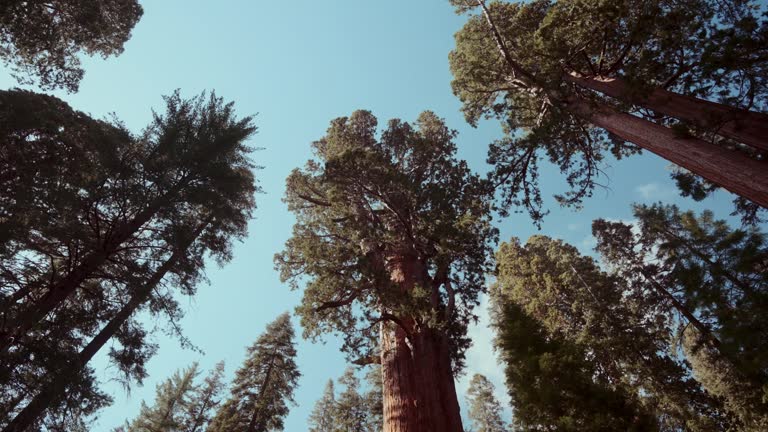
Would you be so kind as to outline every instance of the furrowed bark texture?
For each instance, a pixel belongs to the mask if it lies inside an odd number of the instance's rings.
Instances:
[[[565,107],[595,125],[602,128],[624,140],[633,143],[734,193],[755,202],[763,207],[768,208],[768,163],[750,158],[736,151],[729,150],[692,137],[679,137],[671,129],[626,113],[618,112],[608,107],[594,107],[584,101],[573,99]]]
[[[451,365],[449,346],[447,337],[436,330],[428,328],[416,328],[412,319],[401,320],[400,326],[387,322],[381,324],[381,355],[384,403],[384,432],[421,432],[432,431],[463,432]],[[390,263],[390,279],[397,284],[402,292],[410,291],[423,280],[424,269],[416,259],[399,257]]]
[[[717,134],[762,150],[768,150],[768,114],[735,108],[730,106],[673,92],[660,88],[655,88],[647,95],[632,94],[626,82],[618,78],[596,77],[584,77],[572,74],[564,74],[564,80],[582,87],[593,90],[617,99],[652,110],[658,113],[684,121],[705,129],[711,130]]]

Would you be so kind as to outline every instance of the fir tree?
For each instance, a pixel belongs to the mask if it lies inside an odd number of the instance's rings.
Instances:
[[[232,431],[259,432],[283,430],[283,420],[289,410],[289,404],[293,403],[293,393],[300,375],[295,361],[294,332],[288,313],[284,313],[267,326],[266,330],[247,351],[247,357],[243,365],[237,372],[231,387],[230,397],[221,406],[206,431],[211,432],[225,432]]]
[[[175,372],[173,376],[157,386],[154,405],[150,407],[142,401],[140,415],[127,426],[126,432],[172,432],[183,431],[184,420],[183,416],[190,403],[190,395],[196,390],[194,381],[199,372],[197,363],[183,370]]]
[[[478,374],[474,374],[470,382],[466,397],[469,405],[468,415],[472,422],[474,432],[506,432],[507,426],[501,417],[502,413],[501,406],[494,395],[495,387],[485,376]]]
[[[322,397],[316,402],[312,412],[308,420],[309,432],[334,432],[336,423],[336,412],[337,414],[334,386],[333,380],[329,380],[324,390]]]
[[[467,402],[469,405],[469,417],[472,422],[474,432],[505,432],[507,429],[507,425],[501,417],[501,406],[493,393],[496,390],[492,383],[485,376],[478,374],[474,374],[469,384],[469,388],[467,391]]]

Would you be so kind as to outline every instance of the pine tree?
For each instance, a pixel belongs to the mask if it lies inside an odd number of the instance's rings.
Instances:
[[[466,397],[469,405],[468,415],[473,422],[473,432],[504,432],[508,429],[501,416],[502,412],[501,406],[494,395],[495,387],[486,377],[480,374],[474,374],[470,382]]]
[[[247,351],[247,357],[243,365],[237,372],[231,387],[230,397],[221,406],[207,429],[210,432],[226,432],[230,431],[259,432],[283,430],[283,420],[289,410],[289,404],[293,403],[293,393],[300,375],[295,361],[294,332],[288,313],[284,313],[267,326],[266,330]]]
[[[344,349],[355,364],[382,362],[384,428],[385,432],[428,429],[457,432],[462,430],[458,401],[455,390],[454,375],[463,366],[463,353],[467,346],[466,329],[483,288],[484,273],[489,269],[489,246],[496,238],[496,230],[489,224],[488,186],[469,170],[465,162],[455,159],[454,134],[431,112],[422,113],[415,126],[393,119],[377,139],[376,118],[366,111],[357,111],[347,118],[334,119],[325,137],[312,144],[319,159],[309,161],[304,170],[295,170],[287,180],[286,201],[298,219],[284,252],[275,257],[282,278],[298,288],[299,281],[307,281],[301,306],[297,309],[307,336],[313,339],[331,331],[345,336]]]
[[[308,420],[309,432],[334,432],[336,423],[336,413],[337,413],[333,379],[329,380],[324,390],[322,397],[316,402],[312,412]]]
[[[768,207],[767,172],[758,154],[768,149],[765,114],[746,109],[765,110],[767,93],[763,77],[766,66],[764,48],[747,40],[765,40],[768,35],[768,21],[760,19],[749,1],[726,6],[721,2],[703,0],[654,2],[588,2],[579,0],[537,1],[526,3],[493,2],[486,6],[484,0],[454,0],[461,10],[481,9],[456,36],[456,48],[450,55],[454,92],[463,100],[466,118],[473,124],[484,115],[499,117],[510,130],[510,137],[493,144],[488,159],[496,165],[495,180],[503,189],[504,206],[524,205],[537,221],[543,216],[537,166],[540,150],[565,173],[571,191],[556,197],[562,204],[577,204],[590,195],[606,152],[620,158],[636,152],[638,145],[762,207]],[[722,96],[735,106],[722,105],[694,97],[715,99]],[[734,141],[742,142],[737,151],[731,150]]]
[[[13,67],[17,79],[23,83],[32,83],[36,79],[42,87],[48,89],[63,88],[70,92],[76,92],[84,73],[80,65],[79,55],[83,53],[90,55],[98,54],[103,57],[121,54],[133,28],[142,16],[143,10],[136,0],[111,0],[94,2],[85,0],[51,0],[44,2],[6,1],[0,7],[0,56],[5,64]]]
[[[339,432],[366,432],[375,430],[378,425],[372,424],[375,420],[372,418],[367,401],[364,395],[360,393],[360,380],[354,375],[354,369],[350,367],[346,369],[344,374],[338,379],[338,383],[345,387],[336,400],[336,425],[334,431]]]

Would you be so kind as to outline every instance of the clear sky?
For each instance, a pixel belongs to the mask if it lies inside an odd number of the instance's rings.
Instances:
[[[159,352],[148,364],[150,375],[142,387],[134,387],[129,395],[110,379],[115,374],[100,357],[94,364],[107,390],[114,393],[115,405],[103,411],[93,431],[107,431],[137,414],[142,399],[153,400],[155,385],[176,370],[198,360],[205,371],[222,359],[227,362],[228,379],[244,358],[244,350],[277,315],[298,305],[301,294],[280,283],[272,258],[289,236],[293,220],[281,199],[287,174],[310,158],[310,143],[322,136],[333,118],[350,114],[355,109],[370,109],[382,123],[393,117],[412,120],[424,109],[433,110],[459,132],[457,140],[461,155],[478,171],[488,170],[484,162],[488,143],[501,136],[494,122],[481,123],[476,130],[468,126],[459,111],[460,103],[451,93],[447,56],[453,45],[453,35],[466,19],[455,15],[447,0],[352,0],[236,1],[166,0],[142,2],[145,12],[120,58],[85,60],[86,74],[78,94],[55,93],[76,108],[101,119],[114,111],[132,130],[138,131],[150,121],[152,107],[162,109],[162,96],[179,88],[186,97],[212,88],[227,100],[234,100],[239,114],[256,114],[259,131],[251,145],[266,148],[254,155],[255,161],[266,168],[257,173],[265,193],[257,197],[258,205],[247,240],[236,247],[233,261],[221,269],[211,262],[208,272],[210,284],[201,286],[195,298],[181,300],[188,310],[182,326],[190,340],[205,351],[205,356],[184,349],[158,331]],[[720,218],[729,216],[731,199],[725,192],[699,205],[678,197],[668,174],[667,163],[648,153],[619,162],[611,161],[607,169],[609,190],[598,190],[579,212],[558,208],[549,200],[553,213],[545,219],[541,232],[570,242],[588,253],[593,245],[589,225],[594,218],[631,219],[631,202],[673,201],[684,208],[712,208]],[[306,431],[306,419],[328,379],[339,377],[346,366],[337,340],[329,337],[326,344],[298,343],[298,363],[303,374],[296,392],[297,403],[286,420],[286,431]],[[470,330],[475,344],[468,354],[468,371],[458,384],[461,403],[471,373],[482,372],[494,381],[503,404],[508,407],[501,371],[491,347],[492,336],[483,304],[480,324]],[[525,239],[538,231],[523,214],[497,221],[503,240],[515,236]],[[564,189],[558,170],[544,165],[541,180],[546,198]],[[5,70],[0,69],[0,88],[17,86]]]

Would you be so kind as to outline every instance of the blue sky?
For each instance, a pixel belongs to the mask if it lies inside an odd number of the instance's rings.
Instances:
[[[101,119],[114,111],[134,132],[149,123],[152,107],[162,109],[162,96],[179,88],[186,97],[212,88],[227,100],[234,100],[241,115],[255,114],[259,131],[251,145],[265,148],[253,157],[264,169],[257,174],[265,193],[257,196],[258,206],[246,241],[236,247],[234,260],[221,269],[211,263],[208,272],[210,284],[201,286],[196,297],[182,300],[188,312],[182,324],[187,336],[207,354],[203,355],[181,349],[178,342],[156,332],[159,352],[149,363],[150,378],[127,394],[109,378],[114,374],[100,357],[94,364],[108,391],[115,393],[115,405],[103,411],[93,431],[107,431],[137,414],[142,399],[153,400],[155,385],[176,370],[198,360],[204,370],[225,359],[229,378],[240,364],[246,348],[280,312],[293,309],[300,301],[300,292],[291,292],[274,271],[272,258],[289,236],[293,220],[281,199],[287,174],[310,158],[310,143],[322,136],[333,118],[349,114],[356,109],[370,109],[382,123],[393,117],[412,120],[426,108],[434,111],[459,133],[457,140],[461,155],[478,171],[488,170],[484,162],[488,143],[501,136],[494,122],[483,122],[475,130],[467,125],[459,111],[460,103],[451,93],[447,56],[453,45],[453,35],[466,19],[455,15],[447,0],[354,0],[234,1],[167,0],[142,2],[145,12],[120,58],[84,60],[86,75],[77,94],[54,93],[76,108]],[[541,232],[570,242],[586,252],[593,246],[589,225],[594,218],[631,219],[630,203],[662,200],[677,203],[684,208],[712,208],[720,218],[730,213],[730,198],[725,192],[699,205],[678,197],[668,174],[667,162],[647,154],[618,162],[612,160],[607,168],[609,190],[598,190],[579,212],[558,208],[549,200],[552,212],[545,220]],[[338,378],[346,366],[337,340],[331,337],[326,344],[298,343],[298,363],[303,374],[296,395],[297,404],[286,421],[286,431],[306,430],[306,419],[328,378]],[[484,373],[496,383],[499,396],[506,405],[501,366],[496,363],[483,304],[480,324],[470,330],[475,344],[468,354],[468,371],[458,384],[460,401],[472,372]],[[538,231],[523,214],[496,221],[505,240],[513,236],[527,238]],[[546,198],[564,189],[558,170],[544,165],[540,178]],[[17,86],[5,70],[0,69],[0,87]]]

